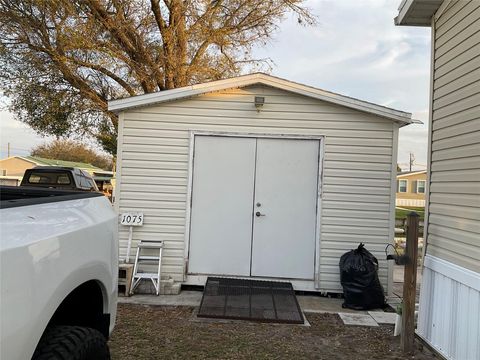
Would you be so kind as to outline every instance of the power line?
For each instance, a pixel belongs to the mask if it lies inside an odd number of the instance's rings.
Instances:
[[[10,145],[10,149],[13,150],[20,150],[25,151],[29,151],[32,149],[23,148],[11,147]]]
[[[12,142],[7,142],[6,146],[7,150],[9,148],[12,150],[16,150],[31,151],[31,148],[25,148],[21,147],[11,146]],[[2,147],[3,149],[3,146]]]

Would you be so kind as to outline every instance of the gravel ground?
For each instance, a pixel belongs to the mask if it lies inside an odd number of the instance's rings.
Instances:
[[[306,314],[310,326],[253,323],[239,321],[217,321],[196,319],[193,307],[168,307],[119,304],[116,327],[109,343],[111,351],[112,359],[280,359],[346,359],[351,360],[360,359],[364,360],[377,359],[432,359],[436,358],[418,343],[415,356],[405,356],[399,350],[399,337],[393,338],[393,326],[367,327],[345,326],[337,314]]]

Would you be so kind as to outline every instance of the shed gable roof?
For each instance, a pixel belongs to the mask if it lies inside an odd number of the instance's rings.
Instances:
[[[404,112],[368,102],[331,92],[276,77],[262,73],[255,73],[253,74],[188,86],[180,88],[142,95],[109,101],[108,108],[110,111],[119,112],[132,108],[148,106],[164,102],[178,100],[200,95],[211,92],[224,90],[231,88],[240,88],[256,84],[269,86],[301,95],[369,113],[389,119],[398,122],[402,126],[414,123],[422,123],[417,120],[413,120],[410,113]]]

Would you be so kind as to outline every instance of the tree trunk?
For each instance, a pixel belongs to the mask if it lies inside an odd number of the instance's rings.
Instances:
[[[176,87],[182,87],[188,85],[187,73],[187,48],[188,44],[185,14],[185,5],[184,0],[179,0],[175,13],[177,18],[176,23],[177,57],[177,66]]]

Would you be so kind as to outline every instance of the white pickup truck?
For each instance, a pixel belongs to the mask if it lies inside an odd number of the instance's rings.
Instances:
[[[114,326],[116,313],[118,264],[117,217],[108,200],[101,193],[1,186],[0,192],[0,360],[32,359],[110,359],[107,340]]]

